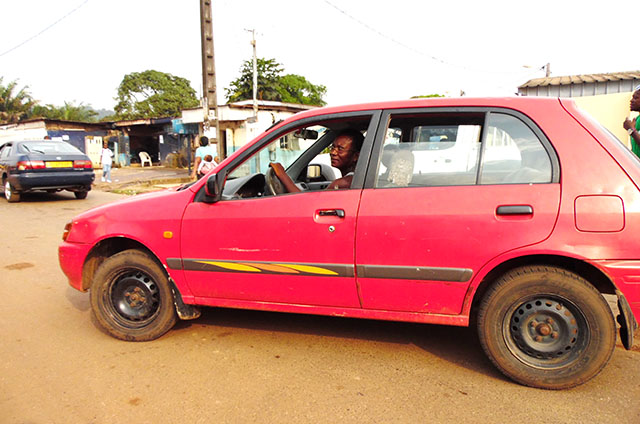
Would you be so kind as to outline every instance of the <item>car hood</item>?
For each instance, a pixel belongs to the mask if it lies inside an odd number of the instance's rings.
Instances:
[[[162,226],[178,229],[185,207],[192,201],[194,194],[189,190],[182,190],[170,189],[161,191],[138,195],[94,208],[78,215],[73,220],[73,228],[67,241],[81,243],[92,243],[100,239],[113,236],[130,236],[135,239],[144,239],[145,233],[150,229]]]

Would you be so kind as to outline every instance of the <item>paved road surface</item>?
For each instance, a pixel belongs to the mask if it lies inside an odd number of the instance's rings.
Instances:
[[[92,321],[87,294],[71,289],[57,264],[57,247],[65,222],[82,210],[121,198],[116,194],[92,191],[86,200],[75,200],[72,194],[25,194],[25,202],[9,204],[0,197],[1,235],[0,262],[0,423],[15,423],[301,423],[640,423],[640,353],[617,348],[608,367],[591,382],[572,390],[556,392],[526,388],[506,380],[488,363],[470,329],[232,310],[207,309],[199,320],[181,323],[160,340],[146,343],[129,343],[116,340],[102,333]]]

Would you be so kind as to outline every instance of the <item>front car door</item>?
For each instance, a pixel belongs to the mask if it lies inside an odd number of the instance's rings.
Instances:
[[[454,315],[461,313],[463,300],[473,275],[491,259],[507,251],[544,240],[551,232],[559,210],[560,190],[558,161],[552,147],[534,123],[524,116],[509,110],[472,108],[451,110],[440,108],[427,112],[423,109],[388,111],[383,114],[371,163],[361,201],[357,226],[356,247],[357,279],[364,308]]]
[[[210,205],[197,199],[186,208],[183,223],[181,244],[183,268],[191,291],[204,304],[241,305],[245,302],[256,302],[343,307],[360,307],[355,281],[354,240],[356,219],[368,156],[364,149],[370,150],[380,111],[354,114],[339,114],[293,123],[268,136],[220,171],[227,174],[222,200]],[[326,182],[306,179],[307,163],[321,160],[322,154],[339,131],[348,128],[356,129],[366,134],[365,142],[350,190],[322,190],[336,175],[323,174]],[[280,162],[293,180],[303,188],[303,192],[272,195],[265,186],[270,162]],[[324,165],[322,169],[331,174],[330,166]]]

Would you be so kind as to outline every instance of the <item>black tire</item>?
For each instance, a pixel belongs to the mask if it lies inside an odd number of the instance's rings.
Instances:
[[[16,192],[14,188],[9,182],[8,180],[4,182],[4,195],[6,199],[9,203],[12,203],[19,202],[21,197],[20,193]]]
[[[161,266],[146,254],[138,250],[126,250],[108,258],[101,264],[96,273],[90,291],[90,299],[93,312],[100,325],[111,335],[119,339],[129,341],[149,341],[160,337],[172,328],[177,320],[172,293],[167,276]]]
[[[78,199],[84,199],[87,197],[88,193],[88,191],[75,191],[74,194],[77,200]]]
[[[502,276],[487,292],[480,305],[477,324],[480,343],[488,357],[501,372],[511,379],[528,386],[547,389],[565,389],[584,383],[598,374],[608,362],[613,352],[616,340],[614,319],[609,306],[597,290],[584,279],[564,269],[548,266],[528,266],[515,269]]]

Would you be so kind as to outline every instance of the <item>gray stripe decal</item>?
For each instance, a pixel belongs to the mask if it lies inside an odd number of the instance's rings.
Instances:
[[[386,266],[375,265],[358,265],[357,268],[358,277],[369,278],[396,279],[421,280],[457,282],[468,282],[471,278],[473,273],[472,269],[456,268],[426,267]]]
[[[171,269],[175,269],[177,270],[182,269],[182,260],[178,258],[167,258],[166,260],[167,266]]]

